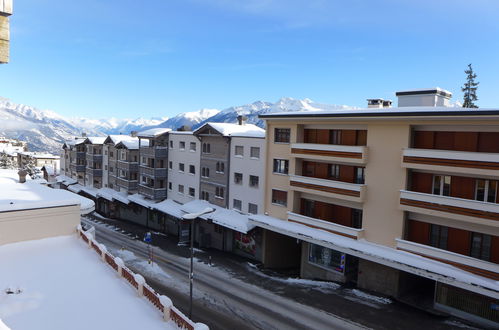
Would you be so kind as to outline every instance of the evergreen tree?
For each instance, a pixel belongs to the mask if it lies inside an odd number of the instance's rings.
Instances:
[[[27,162],[24,168],[27,172],[29,176],[33,179],[37,179],[42,177],[42,173],[40,169],[36,166],[36,162],[35,158],[31,157],[29,157]]]
[[[464,93],[464,99],[463,108],[478,108],[478,106],[473,102],[478,100],[476,93],[477,87],[479,84],[479,82],[474,82],[477,76],[474,72],[470,63],[468,69],[464,71],[467,75],[466,82],[462,88],[461,88]]]
[[[0,168],[7,169],[15,169],[16,167],[16,165],[14,161],[9,157],[7,153],[3,152],[0,155]]]

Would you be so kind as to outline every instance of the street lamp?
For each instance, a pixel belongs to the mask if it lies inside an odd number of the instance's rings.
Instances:
[[[194,245],[194,221],[199,217],[206,214],[211,213],[215,211],[215,209],[210,207],[206,207],[203,211],[195,213],[191,213],[183,215],[182,218],[184,220],[191,220],[190,227],[191,234],[190,245],[190,271],[189,275],[190,287],[190,295],[189,316],[190,320],[192,316],[192,307],[193,285],[193,267]]]

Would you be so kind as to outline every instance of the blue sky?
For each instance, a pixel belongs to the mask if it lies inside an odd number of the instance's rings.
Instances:
[[[366,98],[378,97],[394,99],[395,90],[440,86],[454,92],[454,100],[462,100],[460,89],[465,77],[463,70],[472,62],[480,82],[478,93],[480,107],[499,107],[499,1],[491,0],[462,1],[458,0],[425,1],[387,0],[343,1],[329,0],[149,0],[145,1],[117,0],[94,0],[78,1],[56,0],[16,0],[14,4],[14,14],[11,18],[11,63],[0,66],[0,95],[16,102],[53,110],[65,116],[108,117],[150,117],[169,116],[202,108],[222,108],[249,103],[257,100],[276,101],[281,97],[308,98],[324,103],[364,106]]]

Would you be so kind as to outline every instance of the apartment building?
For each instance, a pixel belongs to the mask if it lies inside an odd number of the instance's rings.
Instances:
[[[140,194],[152,200],[157,201],[164,200],[167,196],[167,172],[168,150],[168,133],[172,130],[168,128],[156,128],[143,131],[138,133],[139,143],[139,154],[140,158],[139,173],[139,183],[138,190]]]
[[[0,63],[9,63],[9,51],[10,33],[9,20],[9,16],[11,16],[13,11],[13,7],[12,0],[2,0],[0,3]]]
[[[264,229],[264,249],[263,261],[266,266],[279,268],[300,266],[301,277],[354,283],[361,288],[377,292],[428,308],[432,308],[495,327],[499,324],[499,211],[497,192],[499,176],[499,109],[479,110],[446,107],[451,94],[439,88],[397,92],[399,107],[391,108],[389,102],[372,102],[367,109],[334,111],[264,114],[267,125],[265,215],[250,216],[254,224]]]
[[[80,138],[75,138],[74,140],[66,141],[63,145],[63,154],[61,158],[61,173],[78,181],[79,184],[84,185],[85,183],[86,154],[86,148],[84,143],[86,138],[82,137]]]
[[[198,198],[200,181],[200,141],[194,136],[192,131],[173,131],[169,133],[168,173],[168,198],[182,204],[186,203]]]
[[[263,213],[264,205],[263,206],[265,189],[264,190],[265,176],[265,163],[264,159],[265,155],[265,131],[258,131],[257,136],[235,136],[231,139],[229,179],[229,208],[240,212],[244,214],[254,214]]]
[[[120,142],[125,141],[130,142],[134,149],[136,144],[136,151],[138,154],[138,138],[130,135],[108,135],[103,144],[103,169],[104,169],[102,181],[104,187],[106,187],[120,191],[120,189],[117,184],[117,177],[119,173],[117,160],[119,159],[118,155],[117,146]]]
[[[103,186],[103,144],[107,137],[87,137],[83,143],[85,145],[86,157],[85,180],[85,185],[96,188],[102,188]]]
[[[116,168],[117,169],[116,178],[116,185],[115,190],[131,194],[137,193],[138,189],[139,163],[139,142],[137,137],[133,140],[123,140],[115,146],[118,157]]]
[[[17,153],[17,164],[19,168],[23,168],[31,164],[36,167],[40,168],[46,165],[50,165],[56,170],[60,168],[60,156],[44,152],[36,152],[22,151]]]

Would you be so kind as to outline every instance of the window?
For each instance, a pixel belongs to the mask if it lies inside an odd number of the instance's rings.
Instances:
[[[258,188],[259,182],[259,177],[257,176],[250,175],[249,178],[249,182],[250,180],[249,185],[251,187]]]
[[[243,174],[241,173],[234,173],[234,183],[237,184],[242,184],[243,180]]]
[[[278,159],[274,159],[273,166],[273,172],[275,173],[284,174],[288,174],[289,164],[289,160]]]
[[[114,157],[114,152],[112,151],[110,151],[110,157]]]
[[[109,171],[110,173],[114,173],[114,168],[113,167],[109,167]]]
[[[184,172],[185,168],[185,164],[183,163],[179,163],[179,170],[180,172]]]
[[[497,182],[498,181],[477,179],[476,181],[475,196],[475,200],[487,202],[494,203],[496,202],[497,188]]]
[[[330,130],[329,139],[329,144],[333,144],[337,145],[341,144],[341,130]]]
[[[351,214],[352,220],[352,227],[355,228],[359,229],[362,228],[362,214],[363,214],[362,210],[358,209],[352,209],[352,216]]]
[[[189,196],[194,197],[195,197],[195,188],[189,187]]]
[[[211,147],[209,143],[203,143],[202,148],[202,152],[205,153],[209,154],[211,151],[210,149]]]
[[[196,143],[194,142],[190,142],[190,151],[196,151]]]
[[[253,214],[257,214],[258,212],[258,206],[255,204],[249,203],[248,206],[248,213]]]
[[[490,235],[483,234],[479,233],[472,233],[471,240],[471,244],[470,255],[471,257],[487,261],[490,261],[491,241],[492,239]]]
[[[328,174],[330,178],[339,179],[340,177],[340,165],[336,164],[329,164],[328,167]]]
[[[202,169],[201,176],[207,178],[210,176],[209,169],[210,168],[204,167]]]
[[[174,145],[173,141],[169,141],[170,148],[173,149],[173,145]]]
[[[354,183],[359,184],[364,184],[365,182],[364,176],[365,168],[358,167],[356,168],[355,169],[355,178]]]
[[[431,223],[430,230],[430,245],[437,248],[443,249],[447,249],[448,227],[432,224]]]
[[[171,190],[172,190],[172,182],[169,182],[168,185],[168,189]]]
[[[195,166],[193,165],[189,165],[189,173],[191,174],[195,174]]]
[[[312,200],[306,199],[302,199],[303,203],[303,215],[310,217],[315,217],[315,202]]]
[[[438,195],[447,196],[451,195],[450,194],[451,176],[438,175],[434,175],[433,178],[433,194]]]
[[[205,191],[202,191],[201,194],[201,199],[204,200],[209,201],[209,193]]]
[[[252,158],[259,159],[260,157],[260,148],[258,147],[251,147],[250,150],[250,158]]]
[[[289,143],[290,141],[290,129],[288,128],[275,128],[274,135],[274,142],[279,143]]]
[[[215,197],[223,199],[224,197],[224,188],[222,187],[216,187],[215,192]]]
[[[243,157],[244,155],[244,147],[242,146],[235,146],[235,156]]]
[[[105,165],[104,168],[106,170],[108,170],[108,165]]]
[[[219,173],[224,173],[224,162],[217,162],[216,167],[216,172]]]
[[[179,141],[179,149],[184,150],[185,150],[185,142],[183,141]]]
[[[173,162],[171,161],[169,161],[169,168],[170,170],[173,169]]]
[[[283,206],[287,206],[287,193],[288,192],[279,190],[273,189],[272,190],[272,203],[275,204]]]
[[[182,194],[184,193],[184,185],[178,185],[178,192]]]
[[[308,261],[311,263],[330,269],[340,272],[344,273],[345,261],[345,254],[319,245],[313,244],[309,244],[309,250]]]
[[[233,202],[233,208],[239,211],[243,210],[242,209],[242,201],[240,200],[234,199]]]

